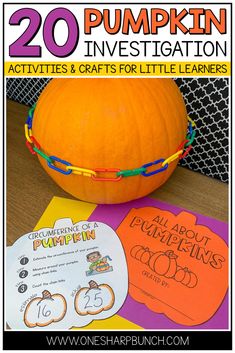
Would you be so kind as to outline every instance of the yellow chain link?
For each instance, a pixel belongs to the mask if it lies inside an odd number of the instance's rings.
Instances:
[[[196,123],[188,116],[187,117],[188,121],[191,122],[192,126],[192,127],[196,127]]]
[[[81,175],[89,177],[95,176],[98,174],[95,171],[88,169],[72,166],[68,166],[67,165],[66,170],[72,170],[72,173],[77,175]]]
[[[32,130],[28,128],[28,124],[26,124],[24,125],[25,129],[25,136],[28,142],[32,144],[33,142],[30,138],[31,135],[32,137]]]
[[[178,158],[179,158],[179,157],[183,152],[183,150],[181,150],[177,151],[177,152],[166,159],[164,161],[162,164],[162,168],[163,167],[167,164],[171,163],[172,162]]]

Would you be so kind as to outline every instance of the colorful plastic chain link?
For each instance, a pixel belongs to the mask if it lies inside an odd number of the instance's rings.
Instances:
[[[49,167],[54,170],[65,175],[75,174],[92,178],[95,181],[110,181],[115,182],[119,181],[123,178],[132,176],[141,175],[145,177],[148,177],[164,171],[168,168],[169,164],[177,159],[181,159],[187,156],[192,148],[192,144],[196,135],[196,130],[193,130],[196,126],[195,122],[189,117],[188,118],[189,125],[188,126],[188,132],[186,138],[178,147],[176,152],[172,155],[165,159],[162,158],[152,162],[145,164],[141,167],[129,170],[122,170],[115,168],[97,168],[93,170],[72,165],[72,164],[55,156],[49,156],[44,152],[42,150],[40,145],[32,133],[32,126],[34,111],[36,107],[35,103],[30,110],[24,127],[25,129],[26,145],[30,152],[34,155],[38,154],[39,155],[46,160]],[[148,171],[148,168],[154,166],[155,170]],[[110,173],[110,177],[105,177],[101,175]]]

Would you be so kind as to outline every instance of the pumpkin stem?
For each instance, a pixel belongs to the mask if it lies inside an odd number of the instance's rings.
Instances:
[[[174,258],[175,260],[178,256],[173,252],[175,251],[169,250],[165,252],[165,255],[169,257],[170,258]]]
[[[42,293],[42,299],[47,299],[52,297],[51,293],[47,290],[44,290]]]
[[[98,288],[98,284],[94,281],[92,280],[88,282],[90,283],[89,284],[90,288]]]

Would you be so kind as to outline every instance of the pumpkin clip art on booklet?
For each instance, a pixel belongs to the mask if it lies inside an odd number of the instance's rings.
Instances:
[[[98,222],[81,221],[75,224],[68,218],[56,220],[53,228],[45,228],[25,234],[18,239],[12,246],[7,248],[7,258],[6,315],[7,322],[11,329],[24,329],[67,330],[74,326],[79,327],[85,326],[94,320],[105,319],[115,314],[120,308],[125,300],[128,289],[128,278],[126,260],[122,245],[115,231],[106,224]]]

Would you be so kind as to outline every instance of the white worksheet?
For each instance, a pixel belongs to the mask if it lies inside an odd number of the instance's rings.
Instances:
[[[20,330],[28,329],[35,330],[67,330],[73,326],[82,327],[94,320],[107,318],[112,316],[120,309],[124,302],[128,291],[128,275],[125,254],[121,242],[113,229],[104,223],[84,221],[73,224],[70,218],[56,220],[53,228],[45,228],[22,235],[12,246],[7,248],[6,315],[7,322],[11,329]]]

